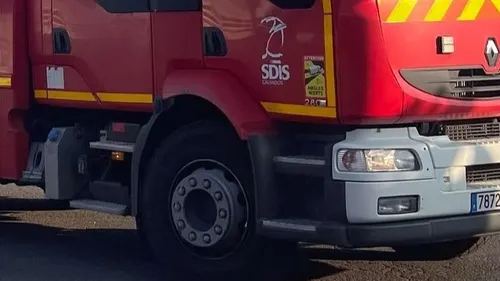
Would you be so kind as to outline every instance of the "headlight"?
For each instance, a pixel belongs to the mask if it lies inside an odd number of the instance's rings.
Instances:
[[[418,161],[413,152],[409,150],[400,149],[388,150],[371,150],[349,149],[338,150],[337,157],[337,166],[340,171],[349,172],[378,172],[401,171],[413,171],[419,169]]]

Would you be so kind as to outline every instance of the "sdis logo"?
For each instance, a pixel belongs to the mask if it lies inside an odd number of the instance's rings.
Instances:
[[[261,66],[262,76],[262,83],[266,85],[283,85],[284,81],[288,81],[290,78],[289,65],[285,65],[278,61],[272,61],[268,64],[264,64]]]
[[[285,80],[286,81],[290,79],[289,65],[283,64],[280,59],[284,54],[277,49],[272,50],[277,46],[272,47],[271,42],[273,38],[280,39],[279,44],[280,42],[279,48],[283,48],[285,38],[284,31],[287,26],[282,20],[274,16],[270,16],[262,19],[261,24],[270,24],[268,33],[269,35],[266,45],[265,52],[261,58],[266,61],[261,66],[261,72],[262,84],[267,85],[283,85]]]

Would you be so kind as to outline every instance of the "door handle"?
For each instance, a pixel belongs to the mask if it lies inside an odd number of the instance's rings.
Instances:
[[[53,46],[53,53],[56,54],[67,54],[71,53],[72,48],[70,39],[69,34],[66,29],[62,28],[54,28],[52,32]]]
[[[205,56],[225,56],[227,53],[227,46],[225,37],[223,33],[219,28],[213,27],[204,27],[203,30],[204,39],[203,42],[204,52]]]

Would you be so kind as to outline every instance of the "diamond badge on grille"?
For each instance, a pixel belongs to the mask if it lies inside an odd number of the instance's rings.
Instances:
[[[487,41],[485,49],[485,57],[488,63],[489,67],[493,67],[497,65],[499,54],[499,50],[498,45],[495,38],[489,38]]]

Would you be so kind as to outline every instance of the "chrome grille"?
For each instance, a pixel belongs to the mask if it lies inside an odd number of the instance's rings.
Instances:
[[[457,98],[490,98],[500,96],[500,75],[496,74],[490,75],[485,73],[483,69],[465,69],[457,71],[458,75],[454,78],[451,74],[449,80],[447,81],[451,83],[451,87],[450,96]]]
[[[477,165],[466,167],[466,183],[474,183],[487,182],[496,181],[500,180],[500,164],[489,164],[485,165]]]
[[[487,139],[496,138],[500,138],[500,124],[496,119],[490,122],[459,124],[453,124],[445,125],[445,134],[453,141],[465,141]]]
[[[407,69],[401,70],[402,77],[412,86],[425,92],[438,96],[457,99],[490,99],[500,97],[500,73],[487,73],[481,68],[467,68],[445,69]]]

